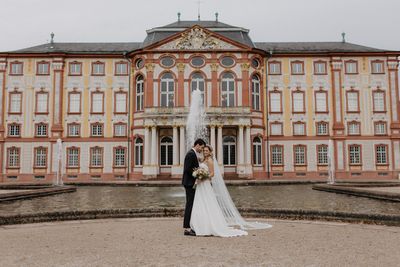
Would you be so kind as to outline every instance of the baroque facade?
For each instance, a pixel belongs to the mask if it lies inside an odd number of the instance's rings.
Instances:
[[[286,43],[252,42],[248,30],[215,21],[178,21],[168,25],[148,30],[146,40],[136,43],[63,43],[53,42],[15,51],[0,53],[0,172],[1,182],[16,182],[53,181],[58,169],[56,139],[63,139],[61,172],[65,181],[105,181],[180,178],[186,149],[185,124],[191,100],[191,91],[197,88],[201,91],[208,119],[209,141],[226,178],[261,179],[328,179],[328,142],[333,143],[335,177],[343,179],[352,178],[397,179],[400,169],[400,134],[398,70],[398,52],[377,49],[344,42]]]

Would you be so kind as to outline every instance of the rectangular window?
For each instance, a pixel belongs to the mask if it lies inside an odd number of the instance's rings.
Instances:
[[[316,130],[317,134],[318,135],[328,135],[329,133],[329,124],[326,122],[318,122],[316,123],[317,131]]]
[[[350,145],[349,148],[349,161],[350,165],[361,165],[361,146],[359,145]]]
[[[92,113],[103,113],[103,100],[104,94],[102,93],[92,93]]]
[[[74,76],[78,76],[82,75],[82,63],[78,62],[71,62],[73,63],[69,63],[69,75]]]
[[[327,74],[327,63],[325,62],[314,62],[314,74],[317,75],[323,75]]]
[[[358,63],[355,61],[347,61],[349,62],[345,62],[345,73],[348,74],[357,74],[358,72]]]
[[[102,167],[103,165],[103,149],[99,147],[92,147],[94,148],[90,148],[91,152],[91,157],[90,166],[93,167]]]
[[[301,113],[305,112],[304,107],[305,109],[304,98],[304,92],[294,92],[292,93],[293,101],[293,113]]]
[[[7,149],[8,153],[7,152],[8,159],[7,163],[9,168],[19,168],[20,166],[20,148],[12,147]]]
[[[37,123],[39,124],[35,124],[35,135],[38,137],[47,137],[48,135],[48,125],[43,123]]]
[[[119,137],[125,137],[127,136],[127,132],[126,127],[127,129],[127,125],[122,123],[117,123],[119,124],[114,124],[114,136]]]
[[[21,135],[21,128],[20,124],[9,124],[8,127],[8,136],[11,137],[20,137]]]
[[[318,165],[328,165],[328,146],[324,145],[317,145],[317,155]]]
[[[319,113],[326,113],[328,112],[327,99],[327,92],[323,91],[321,91],[315,93],[315,100],[316,112]]]
[[[352,122],[348,123],[348,135],[360,135],[360,123],[358,122]]]
[[[293,135],[302,136],[304,136],[306,133],[305,127],[305,123],[293,123]]]
[[[10,93],[10,101],[9,105],[10,105],[9,109],[9,113],[12,114],[18,114],[22,112],[22,93],[18,93],[14,92],[15,93]]]
[[[38,147],[40,148],[35,148],[35,159],[34,166],[37,168],[43,168],[47,167],[47,149],[43,147]]]
[[[282,112],[281,97],[281,93],[279,92],[270,92],[270,112],[273,113],[280,113]]]
[[[79,166],[79,148],[71,147],[73,148],[67,148],[67,167],[74,168],[78,168]]]
[[[271,146],[271,165],[278,166],[276,165],[280,166],[283,165],[283,146],[277,145],[273,145],[275,146]]]
[[[67,129],[68,127],[68,136],[71,137],[79,137],[80,135],[80,124],[74,123],[70,123],[72,124],[68,124]]]
[[[49,75],[50,73],[50,63],[46,62],[38,62],[37,65],[37,75]]]
[[[36,113],[48,113],[48,93],[46,92],[41,92],[36,94],[37,99],[36,100]]]
[[[291,64],[292,74],[295,75],[300,75],[304,74],[303,66],[303,62],[292,62]]]
[[[69,93],[69,113],[74,114],[79,114],[81,111],[81,94],[77,92],[71,92],[73,93]]]
[[[384,68],[384,62],[382,61],[372,61],[371,64],[372,74],[383,74],[385,73]]]
[[[123,92],[119,92],[121,93],[115,93],[115,113],[126,113],[127,111],[127,93]]]
[[[128,75],[128,64],[124,62],[120,62],[122,63],[116,63],[115,66],[115,75]]]
[[[306,146],[300,145],[295,145],[294,148],[294,165],[298,166],[302,165],[306,165]]]
[[[126,159],[125,152],[126,152],[125,148],[115,148],[114,151],[114,166],[117,167],[125,167],[125,157]]]
[[[269,65],[269,74],[272,75],[280,75],[281,73],[281,63],[279,62],[270,62]]]
[[[377,145],[376,148],[376,164],[379,165],[384,165],[388,164],[388,156],[387,145]]]
[[[91,136],[97,137],[102,136],[103,136],[103,125],[99,123],[95,123],[91,124]]]
[[[96,62],[98,63],[92,63],[92,75],[104,75],[105,73],[105,64],[101,62]]]
[[[283,135],[283,124],[281,123],[271,123],[271,135],[279,135],[277,136]]]
[[[10,63],[10,75],[23,75],[23,63],[21,62],[14,62]]]
[[[137,138],[135,142],[135,165],[138,166],[142,166],[143,162],[143,140],[141,138]]]
[[[347,97],[347,112],[359,112],[359,93],[356,91],[349,91],[346,93]]]
[[[373,93],[373,104],[374,112],[385,112],[385,92],[380,91],[376,91],[374,92]]]
[[[375,122],[374,125],[375,135],[385,135],[387,134],[386,127],[386,122]]]

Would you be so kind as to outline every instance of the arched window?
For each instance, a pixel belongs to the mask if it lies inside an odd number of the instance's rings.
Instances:
[[[173,107],[174,105],[174,78],[172,74],[170,73],[165,73],[161,78],[161,107]]]
[[[253,75],[252,78],[252,87],[251,85],[252,91],[252,108],[255,110],[260,110],[260,80],[258,76],[259,75]]]
[[[171,138],[169,137],[164,137],[161,139],[160,148],[160,161],[161,159],[160,165],[163,166],[169,166],[173,164],[173,142]]]
[[[234,75],[231,73],[226,73],[222,75],[221,90],[221,103],[223,107],[233,107],[235,103],[235,86]]]
[[[236,141],[234,137],[230,136],[226,136],[223,140],[223,159],[224,165],[235,165],[236,163]]]
[[[262,165],[262,143],[261,138],[257,137],[256,136],[253,140],[253,165]]]
[[[144,87],[144,79],[142,75],[138,75],[136,79],[136,111],[140,111],[143,110],[143,105]]]
[[[135,165],[138,166],[142,166],[143,164],[143,141],[140,137],[135,140]]]
[[[199,91],[200,89],[202,97],[202,101],[204,104],[204,100],[205,84],[205,80],[202,74],[198,73],[194,73],[192,76],[191,87],[192,92],[198,89]]]

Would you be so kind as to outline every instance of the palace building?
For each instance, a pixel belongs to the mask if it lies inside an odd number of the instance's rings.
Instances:
[[[191,90],[201,90],[207,117],[210,144],[226,179],[328,179],[328,142],[333,143],[333,161],[335,176],[339,179],[398,179],[400,171],[400,113],[398,67],[400,52],[377,49],[345,42],[254,42],[249,35],[249,30],[216,21],[178,21],[171,24],[150,29],[144,42],[120,43],[63,43],[53,42],[0,54],[0,182],[52,182],[58,170],[57,138],[62,140],[62,164],[60,168],[65,182],[101,181],[113,181],[181,178],[186,146],[186,119],[191,101]]]

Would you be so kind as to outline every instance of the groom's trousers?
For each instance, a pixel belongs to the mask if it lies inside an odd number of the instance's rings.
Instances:
[[[195,193],[195,189],[192,188],[192,186],[185,186],[186,196],[186,203],[184,216],[184,220],[183,227],[186,228],[190,228],[190,222],[192,210],[194,199]]]

